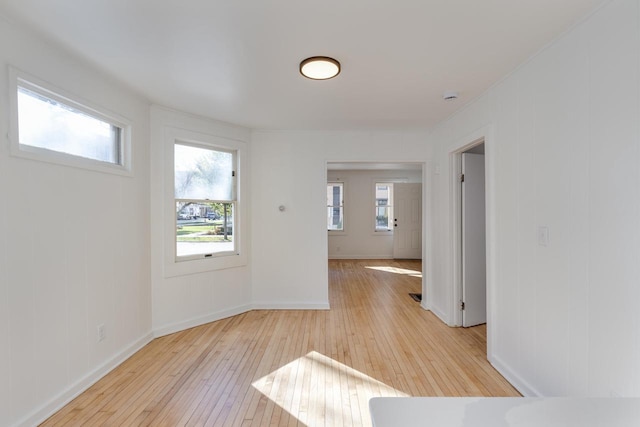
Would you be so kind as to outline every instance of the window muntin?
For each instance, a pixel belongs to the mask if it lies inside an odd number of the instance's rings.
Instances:
[[[344,231],[344,184],[339,182],[329,182],[327,185],[327,226],[329,231]]]
[[[393,217],[393,183],[375,183],[375,232],[386,231],[393,231],[393,227],[391,220]]]
[[[234,214],[237,208],[235,185],[236,152],[216,149],[176,142],[174,146],[174,183],[176,232],[175,236],[176,252],[176,260],[195,259],[237,253],[234,229]]]

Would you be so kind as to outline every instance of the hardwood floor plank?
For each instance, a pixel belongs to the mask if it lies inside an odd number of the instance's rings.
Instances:
[[[331,260],[329,264],[329,291],[331,310],[253,311],[154,340],[42,424],[46,426],[94,425],[99,426],[369,426],[368,400],[374,396],[518,396],[517,391],[486,361],[486,327],[449,328],[407,295],[421,292],[420,261],[402,260]]]

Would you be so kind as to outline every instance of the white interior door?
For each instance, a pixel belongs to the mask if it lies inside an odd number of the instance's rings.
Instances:
[[[422,259],[422,183],[395,183],[393,189],[393,210],[394,222],[393,245],[393,257],[397,259]]]
[[[484,155],[478,154],[462,153],[462,171],[463,175],[462,188],[462,289],[463,306],[462,325],[468,327],[486,323],[486,239],[485,234],[486,230],[485,215],[485,178]]]

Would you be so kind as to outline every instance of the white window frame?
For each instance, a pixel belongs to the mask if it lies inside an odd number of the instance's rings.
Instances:
[[[237,168],[237,151],[225,148],[217,147],[178,140],[175,140],[174,145],[178,145],[189,146],[213,151],[230,153],[233,157],[233,169],[232,200],[226,200],[192,199],[179,199],[175,198],[175,162],[173,167],[174,179],[174,224],[178,214],[175,208],[177,200],[188,200],[205,203],[209,202],[228,203],[232,204],[233,218],[238,207],[237,198],[236,172]],[[175,262],[180,262],[212,257],[220,257],[233,255],[237,255],[235,234],[232,234],[234,249],[230,251],[223,251],[211,253],[206,253],[191,255],[183,255],[179,256],[177,253],[177,236],[174,232],[174,246],[176,251]]]
[[[374,235],[388,235],[393,234],[394,221],[393,220],[393,189],[394,181],[384,180],[375,180],[373,184],[373,231]],[[389,221],[390,222],[388,230],[377,230],[377,211],[378,205],[376,196],[377,190],[377,185],[388,185],[392,187],[391,194],[391,209]]]
[[[9,85],[10,91],[9,102],[10,118],[9,129],[10,151],[13,156],[67,166],[126,176],[132,176],[131,131],[131,124],[129,120],[104,108],[94,104],[36,77],[9,66]],[[119,152],[120,156],[119,163],[112,163],[20,143],[18,108],[18,87],[22,87],[28,90],[73,108],[89,116],[121,128]]]
[[[331,230],[327,229],[328,233],[332,235],[342,235],[346,234],[346,222],[347,224],[346,215],[346,210],[345,205],[346,193],[347,187],[345,181],[331,180],[327,180],[327,186],[334,184],[340,184],[342,187],[342,192],[343,198],[341,206],[342,208],[342,216],[343,222],[341,230]],[[329,206],[327,204],[327,209]]]
[[[167,126],[164,129],[164,209],[163,213],[164,223],[164,277],[171,277],[243,266],[247,264],[247,258],[244,239],[246,210],[242,192],[243,172],[245,168],[245,157],[244,152],[246,144],[240,141],[223,138],[208,134]],[[222,151],[234,152],[236,161],[235,204],[233,232],[235,245],[235,250],[231,252],[222,252],[206,257],[202,255],[177,257],[176,250],[176,220],[174,178],[175,167],[174,160],[174,148],[176,143]]]

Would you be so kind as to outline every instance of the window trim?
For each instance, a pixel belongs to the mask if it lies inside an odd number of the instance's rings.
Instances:
[[[391,207],[391,214],[393,214],[393,184],[399,182],[386,179],[381,180],[376,178],[373,183],[373,214],[372,218],[373,222],[373,235],[392,235],[394,231],[393,228],[393,215],[388,219],[391,223],[389,229],[383,230],[378,230],[376,227],[376,210],[378,207],[376,195],[378,185],[392,185],[391,196],[392,200]]]
[[[173,162],[172,175],[174,178],[173,183],[174,201],[173,200],[174,225],[177,221],[177,213],[175,207],[177,201],[182,200],[189,200],[199,202],[208,202],[229,203],[233,205],[234,219],[235,222],[235,213],[238,209],[237,185],[238,173],[238,150],[232,150],[228,148],[217,147],[208,144],[194,143],[190,141],[184,141],[180,139],[175,139],[173,146],[173,152],[175,156],[175,146],[180,145],[187,146],[214,151],[232,154],[234,174],[232,184],[232,199],[228,200],[198,199],[183,199],[175,198],[175,161]],[[177,237],[174,232],[174,249],[176,262],[182,262],[213,257],[220,257],[237,255],[238,251],[236,239],[236,234],[233,234],[233,239],[234,249],[230,251],[222,251],[213,253],[203,254],[186,255],[178,256],[177,251]]]
[[[335,180],[327,180],[326,186],[333,184],[340,184],[342,187],[342,195],[343,197],[341,206],[342,208],[342,214],[343,224],[341,230],[331,230],[327,228],[327,232],[331,235],[347,235],[346,228],[347,223],[346,216],[345,201],[347,197],[347,192],[346,194],[347,187],[345,181]],[[327,204],[325,208],[330,207]]]
[[[243,198],[243,174],[246,158],[245,154],[246,144],[242,142],[213,135],[174,127],[166,125],[164,129],[164,180],[163,215],[164,277],[172,277],[243,266],[247,265],[248,258],[244,238],[246,227],[246,202]],[[176,258],[176,223],[174,179],[175,170],[174,163],[174,147],[176,143],[185,144],[223,151],[235,152],[236,160],[235,200],[236,206],[234,214],[234,234],[235,248],[234,252],[226,252],[211,257],[197,256],[192,259]]]
[[[132,177],[131,122],[127,119],[65,90],[36,77],[9,66],[9,104],[10,118],[9,129],[10,151],[12,156],[38,161],[108,173]],[[120,164],[112,163],[20,143],[19,134],[18,101],[18,87],[22,87],[28,90],[71,107],[94,118],[111,124],[121,129],[119,153],[120,153]]]

